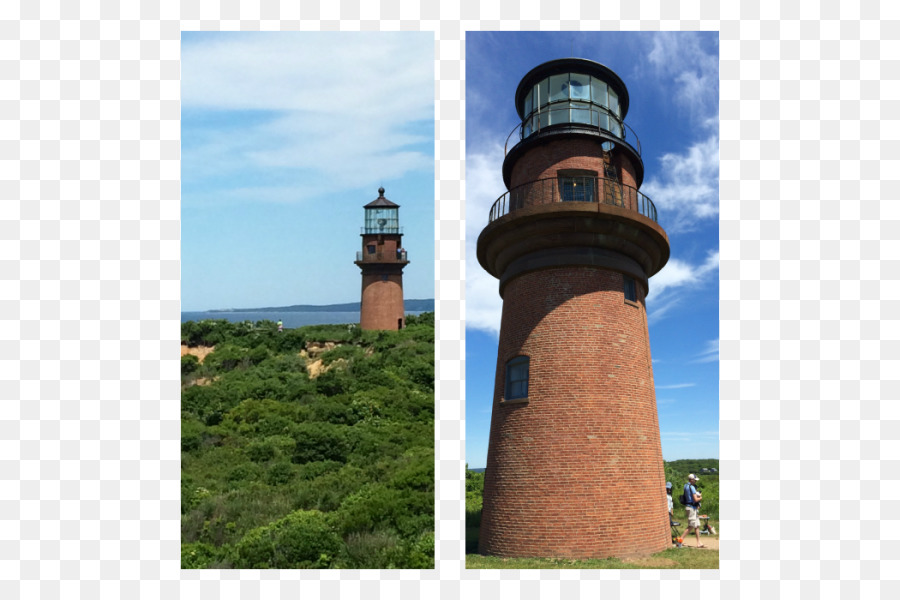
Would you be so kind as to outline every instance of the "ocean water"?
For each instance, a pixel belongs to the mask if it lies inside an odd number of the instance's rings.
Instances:
[[[223,319],[234,322],[269,320],[275,322],[282,320],[284,328],[294,328],[308,325],[329,324],[360,323],[360,311],[338,312],[215,312],[181,312],[181,322],[192,321],[198,321],[206,319]],[[407,314],[419,315],[422,311],[408,311]]]
[[[328,324],[359,323],[360,314],[357,310],[350,312],[181,312],[181,322],[192,321],[198,321],[206,319],[223,319],[234,322],[269,320],[275,322],[282,320],[284,328],[294,328],[307,325]]]

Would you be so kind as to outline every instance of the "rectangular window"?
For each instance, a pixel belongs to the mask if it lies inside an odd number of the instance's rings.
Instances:
[[[581,177],[561,176],[559,180],[561,200],[565,202],[594,202],[594,177]]]
[[[592,101],[596,104],[606,107],[608,105],[607,84],[599,78],[592,77],[591,80]]]
[[[615,115],[620,116],[618,97],[617,93],[613,90],[609,88],[609,101],[608,105],[610,109]]]
[[[368,254],[375,254],[376,250],[376,246],[373,244],[369,244],[371,245],[367,245],[367,250]]]
[[[591,76],[573,73],[570,76],[570,98],[576,100],[590,100],[590,77]]]
[[[637,302],[636,288],[636,284],[634,279],[625,275],[624,280],[624,293],[625,299],[630,301]]]
[[[506,371],[506,387],[504,396],[506,400],[528,398],[529,357],[525,356],[518,356],[507,362]]]
[[[569,99],[569,84],[568,82],[569,76],[567,72],[566,74],[554,75],[549,78],[550,93],[549,98],[550,102]]]
[[[589,103],[575,102],[570,103],[571,109],[571,122],[589,124],[591,123],[591,106]]]

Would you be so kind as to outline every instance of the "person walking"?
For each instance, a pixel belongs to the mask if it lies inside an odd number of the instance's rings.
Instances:
[[[687,535],[691,535],[692,529],[695,534],[697,542],[697,548],[706,548],[700,541],[700,523],[698,513],[701,504],[702,496],[696,487],[698,479],[694,474],[689,474],[687,483],[685,484],[683,493],[684,497],[683,502],[685,505],[688,523]]]

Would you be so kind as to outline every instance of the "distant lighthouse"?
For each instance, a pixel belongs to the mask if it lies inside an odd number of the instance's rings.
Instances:
[[[497,278],[503,301],[480,534],[480,552],[493,555],[586,558],[646,554],[662,551],[671,545],[662,455],[645,304],[649,278],[666,264],[671,248],[652,201],[639,191],[645,170],[635,134],[623,124],[630,100],[624,83],[615,72],[597,62],[575,58],[554,60],[535,67],[520,82],[514,98],[520,121],[516,143],[505,156],[502,172],[507,191],[494,204],[476,244],[480,266]]]
[[[403,268],[409,263],[406,251],[402,246],[402,229],[399,225],[399,206],[384,197],[385,190],[381,186],[378,198],[364,206],[365,218],[361,233],[362,250],[357,253],[355,264],[361,268],[362,281],[360,327],[365,330],[397,330],[405,327],[402,275]]]

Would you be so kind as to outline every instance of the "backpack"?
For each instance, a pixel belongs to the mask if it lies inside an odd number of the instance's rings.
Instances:
[[[693,505],[694,504],[692,496],[689,497],[690,492],[689,491],[689,484],[686,484],[682,494],[678,497],[680,502],[683,506]]]

